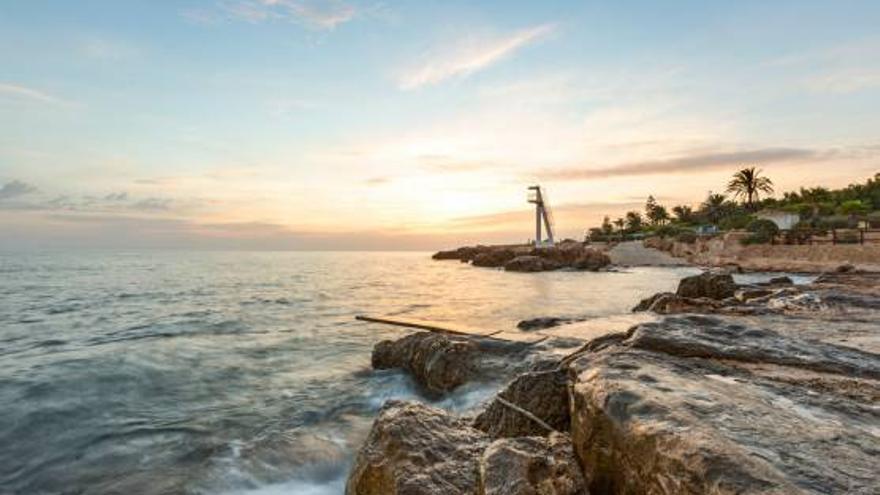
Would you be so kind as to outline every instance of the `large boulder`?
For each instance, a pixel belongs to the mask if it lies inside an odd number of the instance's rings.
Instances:
[[[399,368],[407,370],[416,381],[432,393],[442,393],[452,390],[466,382],[476,371],[477,347],[471,340],[454,340],[444,335],[430,332],[420,332],[395,340],[384,340],[375,345],[372,354],[372,365],[374,369],[384,369]]]
[[[561,263],[552,259],[539,256],[529,255],[521,255],[513,258],[504,264],[505,271],[526,272],[536,272],[554,270],[564,267]]]
[[[389,401],[381,409],[368,436],[358,454],[346,486],[346,495],[479,495],[480,458],[490,441],[484,433],[471,427],[466,422],[439,409],[413,402]]]
[[[580,466],[577,461],[568,435],[553,434],[548,437],[525,437],[497,440],[488,446],[481,459],[480,470],[482,485],[481,495],[588,495],[586,483]]]
[[[535,371],[521,374],[508,384],[496,397],[474,420],[474,427],[483,431],[493,437],[509,437],[547,435],[549,432],[546,427],[516,409],[521,409],[536,417],[548,426],[557,431],[567,431],[570,423],[569,409],[568,378],[565,370],[550,370],[548,371]],[[509,404],[513,404],[517,408],[512,408]]]
[[[578,258],[573,261],[570,266],[575,269],[580,270],[597,271],[610,265],[611,261],[609,256],[603,252],[592,249],[585,249]]]
[[[690,298],[700,298],[702,297],[719,300],[734,296],[737,288],[737,286],[730,274],[719,274],[707,272],[697,275],[683,278],[680,282],[676,294],[679,296]]]
[[[621,343],[586,354],[572,363],[572,440],[593,493],[622,494],[786,494],[873,493],[880,484],[876,463],[880,440],[876,426],[880,415],[873,404],[880,393],[877,372],[880,367],[880,355],[795,337],[718,318],[690,316],[639,325]]]

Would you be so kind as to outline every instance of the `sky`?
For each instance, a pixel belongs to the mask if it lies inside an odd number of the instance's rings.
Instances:
[[[863,0],[521,2],[300,0],[81,0],[6,0],[0,3],[0,248],[98,248],[430,250],[470,243],[518,242],[533,236],[534,214],[525,198],[529,184],[546,188],[560,237],[579,237],[603,218],[642,208],[649,194],[668,206],[699,203],[711,191],[722,192],[729,176],[742,166],[758,166],[782,192],[804,186],[840,187],[880,172],[880,1]]]

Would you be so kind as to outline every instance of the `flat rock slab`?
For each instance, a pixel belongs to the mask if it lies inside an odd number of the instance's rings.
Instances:
[[[857,377],[880,379],[880,356],[849,347],[841,346],[808,339],[788,337],[768,329],[747,326],[712,317],[696,316],[668,318],[659,322],[650,322],[637,327],[627,341],[631,347],[657,351],[672,355],[686,357],[701,357],[783,365],[823,372],[837,373]]]
[[[880,356],[816,342],[803,342],[761,329],[739,327],[703,317],[673,318],[637,327],[624,343],[585,355],[572,364],[572,439],[594,493],[627,494],[874,494],[880,486],[880,471],[877,467],[880,454],[880,411],[875,400],[879,384],[874,375]]]

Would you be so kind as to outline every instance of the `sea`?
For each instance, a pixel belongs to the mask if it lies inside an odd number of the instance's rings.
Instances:
[[[407,375],[397,370],[375,371],[370,368],[371,347],[379,340],[404,336],[409,330],[355,321],[356,314],[395,315],[512,330],[521,319],[545,316],[604,318],[625,315],[640,299],[661,290],[673,290],[681,277],[698,272],[696,268],[632,268],[596,273],[565,271],[526,274],[474,267],[455,261],[432,261],[429,253],[373,252],[34,251],[0,253],[0,494],[282,494],[316,495],[341,494],[355,454],[381,404],[390,399],[418,400],[459,413],[475,412],[503,383],[470,383],[441,399],[424,397]]]

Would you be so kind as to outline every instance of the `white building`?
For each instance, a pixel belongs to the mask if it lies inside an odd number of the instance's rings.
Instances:
[[[758,212],[755,216],[760,219],[770,220],[781,230],[791,230],[800,220],[799,214],[781,210],[766,209]]]

